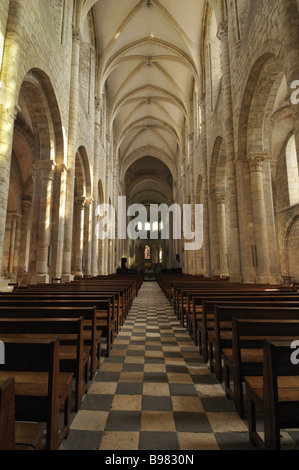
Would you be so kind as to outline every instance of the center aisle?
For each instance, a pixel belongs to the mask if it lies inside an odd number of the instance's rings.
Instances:
[[[213,450],[222,449],[226,450],[253,449],[249,442],[247,427],[234,410],[232,402],[226,398],[224,391],[206,365],[200,359],[198,352],[185,328],[181,327],[172,308],[157,284],[153,282],[145,282],[134,302],[126,321],[114,342],[110,357],[104,358],[96,377],[92,383],[80,409],[73,419],[70,434],[60,449],[73,450]]]

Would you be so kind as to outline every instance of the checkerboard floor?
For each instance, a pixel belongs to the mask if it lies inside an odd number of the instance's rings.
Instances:
[[[134,302],[126,321],[116,339],[109,358],[104,358],[79,411],[73,417],[70,434],[61,446],[61,450],[173,450],[189,451],[198,450],[256,450],[249,442],[246,420],[242,420],[235,411],[232,402],[226,398],[223,388],[202,361],[186,329],[181,327],[172,308],[156,283],[145,282]],[[294,433],[283,433],[283,448],[294,448],[298,434]]]

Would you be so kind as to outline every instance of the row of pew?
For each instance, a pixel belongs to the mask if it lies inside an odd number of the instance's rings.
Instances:
[[[69,433],[71,413],[79,410],[89,385],[99,367],[102,354],[109,356],[115,337],[120,330],[138,293],[143,281],[140,275],[112,275],[78,279],[64,284],[40,284],[15,287],[13,291],[0,293],[0,341],[4,348],[4,363],[0,365],[0,450],[28,449],[37,450],[43,449],[57,450]]]
[[[205,278],[186,275],[164,275],[159,276],[158,283],[173,306],[179,320],[188,330],[201,356],[224,388],[228,399],[232,399],[236,410],[243,419],[247,410],[250,443],[266,450],[281,449],[280,429],[299,428],[299,361],[292,360],[296,344],[299,352],[299,293],[294,286],[231,283],[227,280]],[[257,431],[257,416],[263,416],[263,434]]]

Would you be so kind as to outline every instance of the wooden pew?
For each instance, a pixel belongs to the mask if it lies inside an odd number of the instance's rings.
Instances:
[[[46,426],[42,423],[34,423],[15,421],[15,379],[11,377],[0,383],[0,451],[6,450],[10,451],[19,450],[41,450],[43,442],[43,434]]]
[[[269,311],[269,318],[242,319],[238,318],[233,318],[232,341],[232,348],[224,348],[222,353],[224,364],[226,380],[226,394],[233,399],[235,407],[242,418],[244,413],[243,392],[243,380],[244,376],[257,375],[262,375],[263,353],[262,347],[264,340],[268,340],[283,339],[291,341],[299,337],[299,318],[293,312],[285,313],[277,311],[272,314]],[[232,377],[233,383],[232,388],[229,378]]]
[[[117,306],[116,310],[117,316],[116,318],[119,324],[122,324],[131,306],[134,295],[134,291],[132,283],[118,282],[111,280],[100,281],[86,280],[81,280],[79,281],[73,281],[59,285],[45,284],[40,284],[30,285],[25,288],[15,289],[14,292],[21,291],[37,291],[66,292],[70,291],[74,292],[102,294],[115,294],[117,297]]]
[[[75,300],[76,299],[87,299],[96,301],[96,299],[103,300],[110,300],[111,306],[110,316],[106,318],[106,314],[99,309],[99,316],[102,312],[102,318],[107,321],[108,326],[107,328],[112,337],[112,342],[117,333],[117,325],[119,321],[120,311],[120,293],[118,289],[109,289],[105,292],[101,292],[100,290],[88,289],[79,289],[74,286],[65,286],[63,283],[61,286],[53,285],[48,285],[46,286],[35,288],[15,290],[13,293],[2,293],[1,296],[10,295],[19,295],[32,297],[33,296],[38,299],[45,296],[60,297],[64,296],[66,298]]]
[[[11,337],[19,337],[20,339],[28,337],[49,338],[55,336],[59,337],[60,345],[59,349],[60,369],[63,372],[71,372],[75,380],[75,411],[78,411],[81,405],[84,394],[87,392],[89,380],[89,348],[83,345],[83,317],[77,318],[35,318],[22,316],[24,317],[6,318],[0,318],[0,338],[4,343]],[[20,307],[15,310],[15,315],[22,311]]]
[[[199,346],[199,351],[206,363],[209,359],[208,350],[208,331],[214,330],[214,309],[216,305],[223,306],[228,306],[232,305],[239,306],[244,306],[248,305],[257,306],[267,306],[267,304],[273,304],[273,306],[287,306],[294,307],[298,305],[299,301],[299,295],[292,295],[277,293],[266,292],[264,293],[253,293],[251,292],[247,294],[237,294],[232,297],[232,294],[230,295],[210,298],[194,297],[193,300],[194,305],[193,310],[199,309],[198,310],[193,321],[197,340],[195,344]]]
[[[70,428],[71,398],[73,373],[60,373],[59,362],[59,338],[45,339],[20,339],[11,337],[5,340],[5,365],[0,365],[0,382],[13,377],[15,381],[15,417],[17,421],[41,422],[46,424],[46,449],[51,450],[57,450],[62,442],[68,435]],[[59,414],[63,408],[63,425],[60,429]]]
[[[24,298],[7,297],[3,301],[0,295],[0,316],[19,317],[20,315],[28,317],[48,317],[53,318],[66,317],[77,318],[83,315],[83,322],[84,330],[83,332],[84,344],[90,347],[90,379],[92,380],[100,364],[101,348],[102,326],[101,322],[97,318],[97,311],[93,301],[76,300],[78,301],[68,300],[52,300],[40,298],[38,301],[36,298]],[[104,300],[102,308],[109,310],[109,303]]]
[[[232,330],[233,318],[241,318],[245,319],[252,318],[252,319],[263,318],[275,318],[299,318],[299,309],[296,307],[279,307],[273,306],[267,307],[252,306],[240,306],[234,305],[226,306],[216,305],[214,311],[214,329],[208,332],[209,364],[212,371],[216,373],[216,376],[219,382],[222,382],[222,350],[225,348],[232,348]]]
[[[247,294],[251,295],[274,294],[275,291],[279,295],[286,295],[292,293],[298,295],[294,289],[290,288],[289,290],[276,288],[272,288],[255,285],[240,285],[230,284],[225,287],[225,289],[217,285],[208,287],[204,289],[202,288],[190,287],[178,288],[177,291],[178,304],[177,309],[178,313],[177,315],[183,326],[187,323],[187,328],[192,331],[193,327],[193,297],[198,297],[210,296],[208,297],[224,295],[223,296]],[[196,334],[194,334],[195,338]]]
[[[229,297],[241,295],[246,295],[249,297],[265,295],[273,295],[275,290],[278,296],[283,295],[283,296],[287,295],[287,291],[278,291],[277,289],[265,290],[265,288],[253,286],[249,288],[244,288],[244,286],[237,287],[232,285],[223,290],[219,288],[201,289],[188,287],[180,289],[178,289],[178,299],[181,295],[181,300],[178,301],[177,311],[177,315],[182,325],[183,326],[187,326],[189,333],[196,343],[198,335],[197,328],[197,318],[199,318],[202,311],[202,303],[207,298],[212,299],[218,297]]]
[[[0,294],[0,303],[4,302],[8,300],[13,302],[18,301],[23,301],[27,300],[39,302],[61,302],[63,304],[71,306],[82,306],[83,310],[85,308],[96,307],[97,330],[102,332],[102,336],[107,338],[107,346],[106,355],[109,356],[115,334],[114,321],[114,307],[113,303],[114,299],[114,295],[108,297],[100,295],[89,295],[77,294],[70,292],[65,293],[61,292],[49,292],[43,293],[26,291],[24,294],[14,293],[13,294],[9,293]]]
[[[277,285],[254,284],[232,283],[222,281],[218,281],[214,280],[209,282],[196,281],[190,282],[179,282],[173,284],[173,302],[177,313],[181,313],[183,305],[187,306],[187,292],[190,291],[206,291],[210,290],[215,292],[220,291],[224,292],[228,290],[229,291],[242,291],[246,292],[251,291],[262,291],[268,289],[274,290],[274,289],[287,292],[291,291],[295,291],[294,287]]]
[[[246,394],[249,412],[249,437],[252,444],[266,450],[280,450],[280,429],[299,428],[299,366],[291,363],[290,356],[291,353],[289,341],[265,341],[263,352],[263,376],[258,376],[244,377],[246,388]],[[257,433],[256,424],[256,411],[260,411],[263,415],[264,425],[264,439]]]

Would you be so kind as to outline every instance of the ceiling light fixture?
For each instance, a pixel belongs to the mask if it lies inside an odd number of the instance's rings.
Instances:
[[[152,0],[147,0],[146,6],[149,8],[152,6],[151,1]]]

